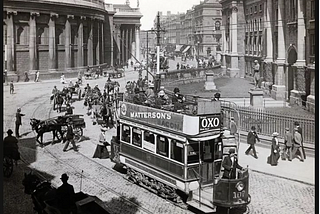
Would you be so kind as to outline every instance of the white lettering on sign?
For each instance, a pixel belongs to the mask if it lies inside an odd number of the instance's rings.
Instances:
[[[202,118],[201,124],[202,128],[214,128],[219,126],[220,122],[219,118],[204,118],[203,120]]]
[[[130,117],[133,118],[144,118],[149,119],[147,118],[158,119],[165,119],[170,120],[171,118],[171,114],[167,113],[157,112],[130,112]]]
[[[245,197],[245,191],[240,191],[242,192],[233,192],[233,199],[237,199]]]

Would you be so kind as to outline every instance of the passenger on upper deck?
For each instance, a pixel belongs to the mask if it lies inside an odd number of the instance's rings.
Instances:
[[[174,111],[182,110],[183,108],[183,102],[185,101],[185,97],[181,94],[180,93],[180,89],[178,88],[174,88],[174,94],[172,98],[172,103],[174,106]]]
[[[157,104],[164,105],[169,105],[169,97],[165,94],[164,90],[161,90],[160,90],[158,94],[158,96],[156,100],[157,100]],[[161,89],[161,87],[159,88]]]
[[[146,99],[146,97],[143,91],[140,91],[139,88],[135,88],[134,92],[135,92],[134,96],[133,97],[133,103],[136,104],[143,105],[145,103]]]

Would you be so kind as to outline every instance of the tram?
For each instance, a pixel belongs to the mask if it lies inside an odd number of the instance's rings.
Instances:
[[[120,101],[119,119],[117,127],[117,140],[111,143],[111,159],[115,162],[123,165],[127,170],[128,178],[140,185],[147,187],[163,197],[176,201],[180,201],[180,192],[187,197],[186,203],[190,206],[205,212],[215,212],[217,207],[231,209],[238,208],[245,209],[250,202],[251,198],[249,194],[249,178],[248,169],[237,171],[236,179],[222,179],[223,170],[222,163],[224,156],[228,155],[229,148],[233,148],[238,151],[238,144],[234,136],[227,130],[223,130],[221,122],[222,118],[220,101],[199,98],[191,105],[187,106],[188,112],[178,113],[165,108],[155,108],[124,101]]]

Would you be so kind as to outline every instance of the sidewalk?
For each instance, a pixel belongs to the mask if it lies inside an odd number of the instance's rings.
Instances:
[[[241,142],[238,154],[239,158],[239,164],[243,167],[247,166],[253,171],[284,178],[285,179],[302,182],[308,184],[315,185],[315,161],[314,157],[308,156],[303,163],[297,158],[293,159],[291,162],[287,160],[284,161],[280,158],[277,166],[272,166],[269,164],[267,164],[267,158],[271,152],[271,148],[264,148],[256,145],[257,154],[259,159],[255,159],[252,155],[245,155],[245,152],[248,147],[248,143]]]

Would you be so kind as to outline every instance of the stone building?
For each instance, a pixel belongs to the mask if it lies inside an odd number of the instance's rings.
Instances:
[[[223,40],[225,41],[222,52],[223,57],[222,63],[229,71],[231,77],[243,77],[252,73],[252,62],[257,59],[260,64],[260,73],[264,81],[272,83],[271,96],[277,100],[284,100],[289,101],[291,105],[305,106],[312,111],[314,107],[314,57],[315,53],[314,20],[314,1],[310,0],[245,0],[241,1],[231,0],[222,0],[223,16]]]
[[[3,49],[4,63],[4,70],[6,69],[8,73],[8,77],[14,79],[18,76],[23,76],[26,71],[30,74],[34,74],[38,70],[43,78],[59,77],[64,71],[67,76],[80,70],[84,70],[89,66],[96,66],[106,63],[110,65],[114,65],[114,25],[120,23],[123,28],[128,26],[135,26],[140,22],[141,14],[137,17],[137,22],[132,23],[130,11],[127,13],[123,13],[122,9],[116,6],[114,10],[113,5],[105,4],[103,0],[63,0],[59,2],[52,0],[5,0],[3,10],[3,35],[4,45]],[[127,56],[124,50],[120,50],[121,55]]]

